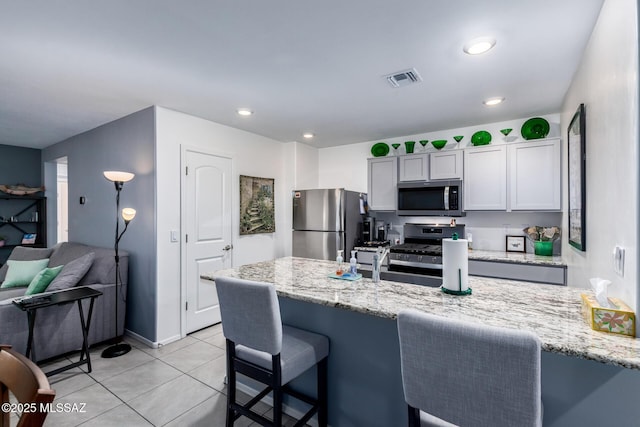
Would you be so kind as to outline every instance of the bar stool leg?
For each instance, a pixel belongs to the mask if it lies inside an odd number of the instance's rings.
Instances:
[[[328,386],[327,382],[328,374],[327,370],[328,358],[325,358],[319,362],[317,366],[317,385],[318,413],[318,423],[319,427],[327,427],[328,423]]]
[[[420,427],[420,410],[417,408],[412,407],[408,405],[408,426],[411,427]]]
[[[226,427],[233,427],[236,418],[233,406],[236,402],[236,373],[233,364],[233,360],[235,356],[235,344],[227,340],[226,344],[227,348],[227,398],[226,421]]]
[[[283,397],[281,375],[281,365],[280,354],[272,356],[273,387],[273,425],[277,427],[282,426],[282,413]]]

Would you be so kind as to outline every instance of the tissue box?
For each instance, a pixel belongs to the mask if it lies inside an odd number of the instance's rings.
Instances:
[[[635,337],[635,314],[632,309],[619,299],[610,297],[609,300],[615,307],[609,308],[601,307],[595,297],[587,294],[581,294],[582,300],[582,312],[587,322],[593,330],[625,335]]]

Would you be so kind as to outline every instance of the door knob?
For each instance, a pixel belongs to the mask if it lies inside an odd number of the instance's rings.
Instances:
[[[221,250],[226,251],[228,251],[232,249],[233,249],[233,245],[229,245],[231,244],[227,245]]]

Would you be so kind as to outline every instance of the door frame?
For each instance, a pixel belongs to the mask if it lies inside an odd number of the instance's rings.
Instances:
[[[231,162],[231,175],[235,177],[235,162],[232,155],[225,153],[200,147],[181,144],[180,172],[180,242],[180,292],[180,334],[182,338],[186,337],[187,323],[185,306],[187,298],[187,277],[185,233],[186,227],[186,176],[184,173],[186,166],[186,155],[188,151],[208,155],[229,159]],[[231,221],[231,244],[233,244],[235,219],[233,206],[235,199],[234,191],[235,187],[232,179],[231,210],[232,208]],[[231,261],[233,267],[233,253]]]

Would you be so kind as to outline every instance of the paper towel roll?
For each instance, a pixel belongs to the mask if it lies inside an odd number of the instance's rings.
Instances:
[[[449,238],[442,240],[443,280],[443,287],[449,290],[456,291],[466,291],[468,288],[468,241],[465,239],[454,240]]]

